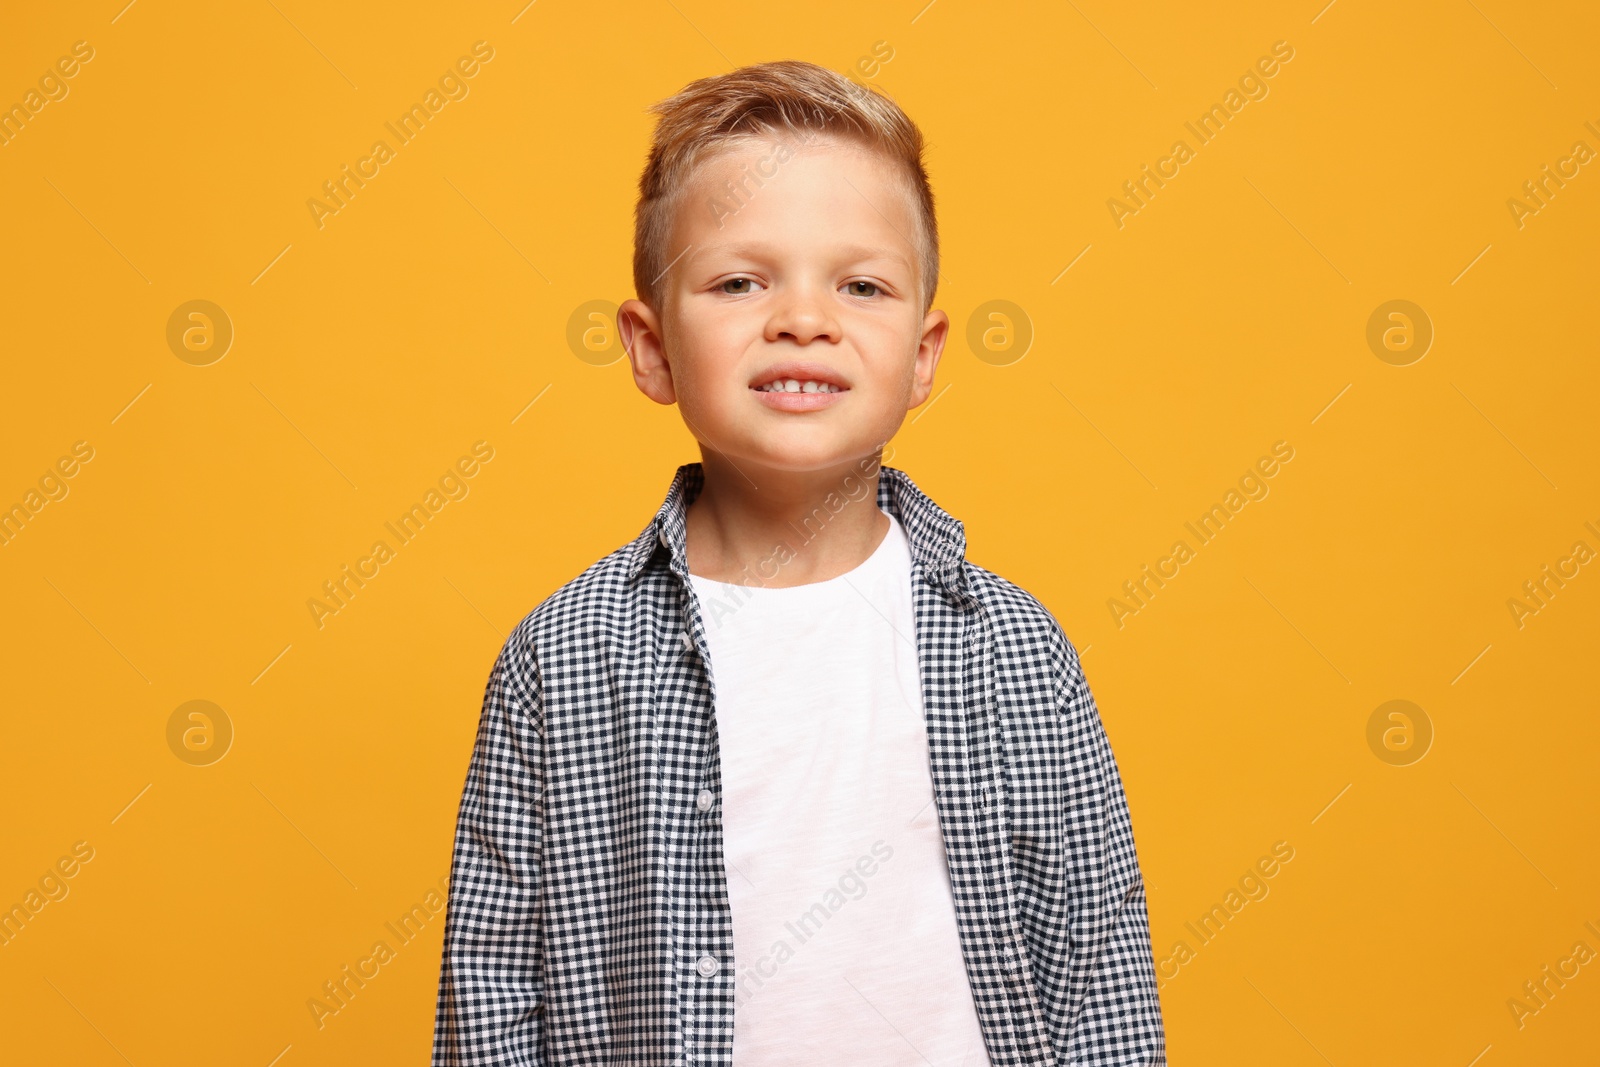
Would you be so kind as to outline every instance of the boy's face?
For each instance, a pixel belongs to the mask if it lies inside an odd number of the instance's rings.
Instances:
[[[619,307],[619,325],[639,389],[662,404],[677,403],[688,427],[704,448],[728,457],[736,466],[797,472],[829,470],[878,453],[912,409],[927,399],[950,324],[944,311],[923,312],[917,240],[919,229],[907,183],[886,159],[853,143],[823,138],[804,145],[788,140],[727,148],[701,164],[678,205],[658,310],[635,298]],[[787,379],[810,384],[797,391],[773,392]]]

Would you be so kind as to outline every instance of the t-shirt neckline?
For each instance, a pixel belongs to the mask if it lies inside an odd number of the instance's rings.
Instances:
[[[889,518],[890,524],[879,543],[867,557],[850,570],[828,579],[792,586],[775,587],[758,584],[744,585],[712,579],[690,572],[690,577],[693,582],[717,589],[738,589],[745,593],[778,594],[799,594],[807,590],[829,590],[852,580],[859,580],[883,563],[885,559],[894,549],[894,542],[904,538],[903,528],[894,514],[881,506],[879,510]]]

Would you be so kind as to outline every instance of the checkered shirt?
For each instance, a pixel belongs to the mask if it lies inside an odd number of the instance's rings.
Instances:
[[[642,533],[557,590],[518,624],[492,665],[454,837],[432,1065],[589,1065],[599,1067],[732,1067],[736,975],[732,915],[723,857],[721,772],[709,654],[685,553],[686,508],[704,485],[700,463],[679,466],[663,504]],[[896,468],[882,467],[876,502],[903,523],[913,556],[912,587],[930,763],[962,954],[982,1033],[993,1065],[1165,1065],[1165,1044],[1141,874],[1120,774],[1075,650],[1050,612],[1026,591],[965,559],[965,529]],[[901,1064],[922,1063],[909,1044]]]

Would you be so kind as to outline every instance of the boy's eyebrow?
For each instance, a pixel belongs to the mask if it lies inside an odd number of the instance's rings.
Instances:
[[[897,250],[860,245],[852,245],[836,250],[839,255],[852,261],[883,259],[896,261],[907,267],[914,267],[913,262],[904,254]],[[700,254],[713,254],[717,253],[754,258],[759,258],[772,252],[776,246],[758,243],[736,243],[703,245],[699,248]]]

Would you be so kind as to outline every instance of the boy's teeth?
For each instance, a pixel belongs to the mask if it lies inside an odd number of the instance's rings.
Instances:
[[[799,380],[790,378],[775,380],[758,387],[760,391],[780,392],[839,392],[841,388],[830,383],[819,382],[814,380]]]

